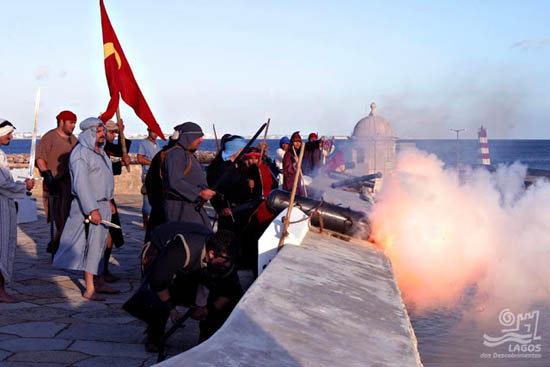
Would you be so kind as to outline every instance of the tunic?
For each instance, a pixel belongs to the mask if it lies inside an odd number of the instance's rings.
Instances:
[[[138,154],[143,155],[147,160],[152,161],[153,157],[159,152],[160,148],[158,144],[154,143],[149,139],[145,139],[147,140],[141,142],[138,150]],[[149,165],[142,165],[142,181],[144,183],[147,172],[149,168]]]
[[[77,137],[74,135],[67,137],[60,136],[56,129],[52,129],[45,134],[40,140],[37,146],[36,153],[36,159],[43,159],[46,163],[54,178],[58,180],[65,178],[70,178],[69,167],[69,157],[71,152],[77,141]]]
[[[304,143],[305,147],[302,164],[302,170],[305,175],[315,176],[317,172],[321,165],[321,140],[316,140],[316,141]]]
[[[59,232],[62,231],[66,220],[69,214],[70,206],[72,200],[70,175],[69,170],[69,157],[72,150],[78,140],[74,134],[68,137],[61,136],[54,128],[45,134],[40,140],[37,146],[36,153],[36,159],[43,159],[56,181],[57,187],[56,192],[49,193],[47,185],[43,184],[43,190],[45,194],[45,207],[47,215],[47,222],[54,221]]]
[[[164,205],[165,217],[166,221],[180,221],[191,222],[211,226],[208,216],[203,206],[198,212],[195,208],[200,201],[199,192],[208,187],[205,175],[200,164],[191,152],[187,148],[194,140],[202,136],[202,133],[194,133],[184,129],[180,131],[180,135],[175,146],[167,151],[162,167],[163,179],[163,186],[166,193]]]
[[[21,182],[15,182],[11,174],[5,153],[0,148],[0,271],[6,282],[10,281],[12,277],[13,267],[17,238],[17,216],[15,203],[14,199],[25,197],[26,185]]]
[[[72,188],[72,192],[75,197],[71,204],[70,214],[60,240],[60,247],[54,258],[53,265],[57,267],[75,270],[80,270],[97,275],[99,267],[107,241],[108,227],[102,224],[96,225],[90,223],[85,225],[84,221],[94,209],[98,209],[103,220],[111,221],[111,211],[109,201],[113,199],[114,187],[114,181],[111,162],[102,148],[99,154],[94,151],[96,128],[91,128],[82,132],[79,137],[79,144],[73,150],[70,156],[70,168]]]

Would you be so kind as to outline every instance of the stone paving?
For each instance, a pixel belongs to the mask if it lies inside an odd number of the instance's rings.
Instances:
[[[157,355],[146,352],[143,345],[145,324],[129,315],[121,309],[122,305],[140,285],[139,257],[142,245],[143,231],[141,223],[141,196],[128,195],[116,197],[126,243],[119,249],[114,248],[110,265],[111,272],[121,277],[120,282],[110,284],[122,292],[116,295],[105,295],[106,301],[102,302],[89,301],[81,297],[84,286],[83,273],[55,269],[51,264],[51,257],[45,250],[50,238],[49,226],[45,222],[42,200],[37,200],[39,221],[18,225],[18,245],[14,267],[14,278],[7,287],[7,291],[20,299],[21,303],[13,304],[0,303],[0,367],[26,367],[31,366],[50,367],[73,366],[77,367],[100,366],[149,366],[155,364]],[[195,346],[198,339],[198,321],[187,320],[184,328],[177,331],[168,342],[167,351],[169,357]]]

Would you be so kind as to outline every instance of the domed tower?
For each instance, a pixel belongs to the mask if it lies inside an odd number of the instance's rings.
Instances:
[[[363,175],[378,172],[382,172],[384,177],[394,169],[395,162],[396,140],[395,133],[389,122],[384,118],[376,114],[376,105],[374,102],[370,104],[371,110],[368,116],[358,121],[355,127],[351,138],[352,158],[356,165],[354,173]]]

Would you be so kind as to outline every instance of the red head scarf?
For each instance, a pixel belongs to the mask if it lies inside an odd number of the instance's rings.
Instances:
[[[72,121],[76,121],[77,120],[77,116],[72,112],[67,110],[59,113],[56,117],[57,121],[65,121],[67,120]]]

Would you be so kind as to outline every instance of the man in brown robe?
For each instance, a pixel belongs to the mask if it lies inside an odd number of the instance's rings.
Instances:
[[[69,213],[72,199],[71,188],[71,182],[69,170],[69,157],[72,150],[77,142],[77,138],[73,133],[77,118],[73,112],[69,111],[63,111],[57,115],[57,127],[49,131],[41,138],[36,151],[36,165],[44,179],[43,188],[48,223],[53,222],[56,229],[55,234],[52,240],[48,245],[47,251],[53,255],[55,254],[59,246],[59,240]]]

